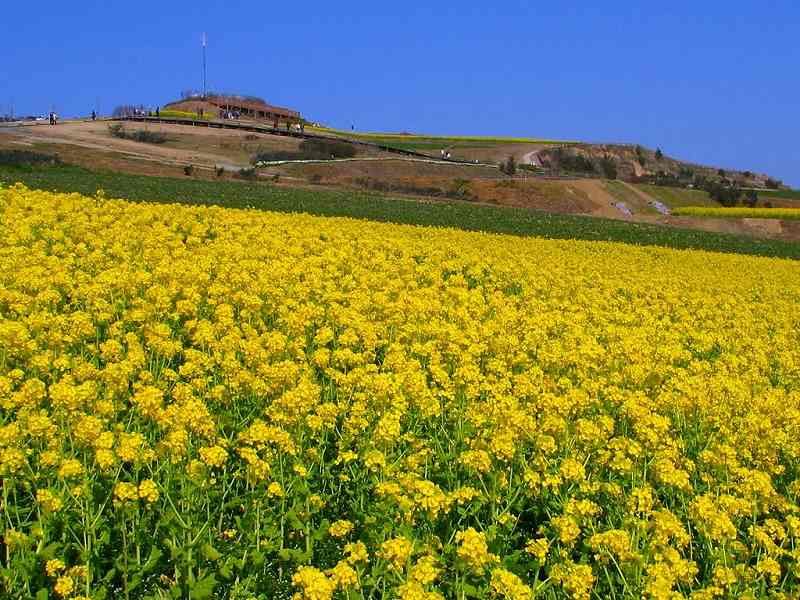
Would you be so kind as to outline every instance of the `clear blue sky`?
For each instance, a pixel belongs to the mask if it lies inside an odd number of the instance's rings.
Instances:
[[[207,30],[209,87],[262,96],[272,103],[297,108],[308,118],[341,127],[448,134],[499,134],[593,141],[625,141],[657,147],[676,157],[726,167],[767,172],[800,187],[800,5],[796,0],[632,2],[438,1],[370,2],[120,2],[5,2],[0,17],[0,114],[13,102],[16,113],[46,113],[53,105],[61,115],[87,114],[97,103],[104,114],[120,103],[164,104],[184,90],[201,86],[200,38]]]

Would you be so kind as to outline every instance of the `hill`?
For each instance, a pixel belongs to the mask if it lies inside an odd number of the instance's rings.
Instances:
[[[737,219],[715,219],[672,216],[670,210],[685,206],[721,206],[703,190],[687,188],[697,180],[733,181],[762,190],[764,206],[768,200],[761,186],[772,183],[767,176],[730,172],[686,163],[637,146],[588,144],[521,137],[436,136],[405,133],[369,133],[340,131],[306,126],[305,134],[273,128],[273,124],[232,119],[218,120],[213,117],[205,120],[171,119],[168,124],[154,119],[121,124],[128,133],[123,137],[113,135],[107,122],[76,121],[52,127],[46,125],[0,128],[0,148],[24,148],[57,156],[64,162],[97,170],[183,178],[187,176],[203,179],[246,179],[251,186],[256,180],[278,182],[282,188],[313,186],[314,190],[336,189],[346,193],[363,193],[425,201],[453,201],[506,208],[534,209],[562,215],[581,215],[795,241],[800,234],[795,224]],[[303,152],[303,135],[334,137],[353,144],[349,158],[333,160]],[[196,98],[165,106],[166,110],[205,110]],[[511,156],[519,163],[515,174],[497,167]],[[413,156],[398,155],[392,148],[413,152]],[[793,200],[772,198],[771,204],[789,203]],[[136,140],[157,137],[159,144]],[[442,151],[450,153],[450,160],[442,160]],[[277,158],[262,161],[263,155]],[[187,126],[193,122],[203,127]]]

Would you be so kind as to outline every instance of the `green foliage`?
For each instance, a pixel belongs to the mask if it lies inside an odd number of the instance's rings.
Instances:
[[[635,149],[636,154],[637,158],[637,162],[643,167],[646,165],[647,159],[646,154],[641,145],[637,145]]]
[[[320,189],[309,190],[287,187],[277,187],[268,182],[247,185],[235,180],[207,180],[144,176],[112,172],[94,172],[79,167],[65,166],[24,169],[0,166],[0,179],[8,184],[19,181],[30,187],[58,191],[73,191],[92,196],[99,189],[105,190],[107,196],[137,201],[207,205],[358,218],[379,221],[558,239],[573,239],[614,241],[634,244],[699,249],[735,253],[800,259],[800,244],[777,240],[761,240],[748,237],[581,216],[555,214],[532,210],[494,207],[457,202],[424,203],[388,197],[378,193]]]
[[[115,123],[108,126],[109,132],[113,137],[145,143],[156,144],[162,144],[168,141],[168,137],[162,132],[158,132],[146,130],[142,130],[128,131],[122,123]]]
[[[710,199],[707,193],[702,190],[694,189],[689,189],[682,187],[670,187],[645,184],[636,184],[639,189],[671,208],[683,206],[715,206],[718,204]]]
[[[306,139],[301,142],[297,151],[259,151],[254,158],[254,163],[263,162],[289,161],[300,160],[328,160],[355,157],[357,153],[356,148],[353,144],[342,141],[328,140]]]
[[[795,200],[800,201],[800,190],[789,190],[770,189],[766,190],[760,190],[759,192],[762,197],[775,198],[773,199]]]
[[[194,167],[192,164],[188,164],[183,167],[184,174],[187,176],[192,176],[194,172]]]
[[[655,153],[655,158],[657,161],[661,161],[663,158],[663,153],[661,149],[659,148],[658,147]]]
[[[706,188],[710,198],[716,201],[724,207],[732,207],[737,205],[742,195],[742,190],[735,186],[714,182],[709,182]]]
[[[610,155],[605,155],[600,162],[600,166],[604,176],[608,179],[614,180],[618,177],[616,161]]]
[[[589,158],[580,152],[572,152],[562,148],[558,148],[552,153],[561,171],[567,172],[592,174],[596,172],[595,166]]]
[[[37,165],[50,164],[54,165],[60,163],[60,159],[56,156],[27,150],[0,150],[0,165],[7,166]]]
[[[516,175],[517,169],[517,165],[515,157],[512,154],[505,162],[500,164],[500,171],[507,175],[512,176]]]

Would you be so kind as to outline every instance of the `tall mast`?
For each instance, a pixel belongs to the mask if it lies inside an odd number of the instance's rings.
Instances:
[[[205,100],[207,93],[206,67],[206,55],[207,37],[205,31],[202,35],[202,55],[203,77],[203,97]]]

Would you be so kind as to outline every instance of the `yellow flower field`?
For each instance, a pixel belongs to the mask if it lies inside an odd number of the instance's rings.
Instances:
[[[770,219],[793,220],[800,220],[800,209],[796,208],[760,208],[738,207],[699,207],[690,206],[686,207],[680,207],[673,209],[673,214],[680,216],[715,217],[718,218],[751,218]]]
[[[1,598],[368,599],[691,598],[795,598],[800,592],[800,482],[800,264],[788,261],[598,243],[540,240],[251,211],[140,204],[15,188],[0,189],[0,473],[2,480]]]

